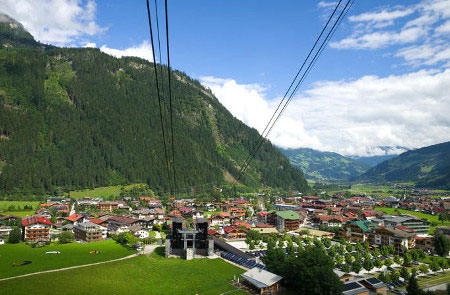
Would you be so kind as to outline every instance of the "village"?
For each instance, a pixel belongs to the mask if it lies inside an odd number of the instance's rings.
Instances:
[[[361,195],[351,195],[346,198],[340,192],[325,198],[291,193],[286,197],[272,196],[273,203],[267,203],[267,199],[261,192],[234,199],[226,199],[221,201],[201,202],[194,199],[180,199],[170,198],[164,202],[155,197],[135,195],[123,197],[119,200],[104,201],[101,197],[73,199],[68,197],[51,197],[41,203],[33,216],[22,217],[11,215],[0,216],[0,242],[4,244],[14,227],[19,225],[21,241],[33,245],[44,245],[69,237],[69,241],[81,244],[113,239],[127,243],[137,251],[142,252],[149,245],[165,247],[165,256],[189,259],[212,256],[218,257],[247,271],[234,284],[257,293],[278,290],[281,277],[270,272],[264,262],[265,253],[273,240],[288,253],[289,249],[311,245],[324,248],[335,263],[335,272],[344,284],[345,294],[365,294],[369,291],[384,294],[388,292],[403,292],[408,273],[415,272],[419,276],[426,276],[449,268],[447,259],[439,257],[449,255],[435,248],[435,240],[438,235],[450,239],[450,228],[447,224],[450,208],[450,200],[443,198],[432,198],[425,192],[414,195],[414,201],[405,202],[394,196],[384,197]]]

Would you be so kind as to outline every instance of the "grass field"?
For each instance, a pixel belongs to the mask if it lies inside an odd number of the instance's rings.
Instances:
[[[427,288],[433,286],[434,286],[445,283],[449,283],[450,281],[450,272],[446,271],[447,272],[441,272],[429,275],[423,277],[419,277],[418,280],[419,285],[423,288]]]
[[[84,197],[102,197],[106,199],[110,197],[111,196],[119,196],[121,191],[121,187],[128,189],[141,184],[132,184],[130,185],[124,186],[113,186],[101,187],[89,190],[75,191],[71,191],[70,194],[71,197],[76,199],[80,199]]]
[[[66,271],[47,274],[43,274],[1,282],[0,287],[0,294],[45,294],[50,295],[54,294],[77,295],[81,294],[106,295],[124,294],[177,295],[197,294],[202,295],[212,294],[216,295],[230,291],[230,295],[246,294],[230,285],[233,276],[243,273],[244,271],[219,259],[198,259],[187,261],[176,258],[166,258],[162,257],[163,248],[159,248],[150,256],[144,255],[122,261]]]
[[[413,215],[419,218],[425,218],[429,220],[431,222],[435,222],[440,223],[438,216],[430,215],[431,214],[426,214],[419,212],[411,211],[402,209],[398,209],[399,212],[401,213]],[[374,210],[377,210],[386,212],[388,214],[396,214],[395,210],[397,210],[395,208],[377,207],[375,207]]]
[[[15,215],[20,217],[29,216],[33,215],[35,211],[39,206],[40,202],[36,201],[0,201],[0,214],[5,215]],[[22,208],[26,205],[31,205],[33,208],[33,210],[21,211],[17,211],[18,207]],[[15,206],[16,210],[11,211],[7,211],[8,209],[11,205]]]
[[[40,248],[32,248],[28,245],[24,244],[6,244],[0,246],[0,278],[8,277],[45,270],[55,269],[69,266],[87,264],[102,261],[114,259],[137,253],[133,250],[128,250],[120,245],[111,240],[85,244],[71,243],[73,244],[52,244],[48,246]],[[14,262],[19,264],[25,261],[33,261],[28,265],[12,267]],[[60,251],[62,254],[45,254],[46,251]],[[88,254],[93,250],[100,250],[101,254]]]
[[[36,210],[31,210],[33,211],[7,211],[0,213],[3,215],[15,215],[21,217],[30,216],[34,215],[35,211]]]

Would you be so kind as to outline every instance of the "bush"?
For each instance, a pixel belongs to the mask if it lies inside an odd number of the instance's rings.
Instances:
[[[58,235],[58,243],[61,244],[72,243],[74,240],[74,236],[73,232],[69,231],[64,231]]]
[[[18,227],[14,227],[10,232],[8,239],[8,243],[15,244],[20,242],[22,237],[21,234],[21,229]]]

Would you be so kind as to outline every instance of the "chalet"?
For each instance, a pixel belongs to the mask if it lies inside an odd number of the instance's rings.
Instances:
[[[260,268],[255,267],[240,275],[248,286],[256,291],[260,294],[271,294],[276,293],[280,286],[280,282],[282,279],[282,277],[267,271]]]
[[[114,210],[121,209],[127,206],[125,202],[123,201],[109,201],[107,202],[99,202],[97,205],[100,211],[107,212],[111,212]]]
[[[219,212],[221,213],[211,216],[210,220],[210,224],[211,226],[220,225],[230,224],[230,214],[227,212]]]
[[[343,237],[346,241],[353,242],[363,242],[367,240],[369,233],[373,228],[377,228],[378,226],[377,224],[367,220],[358,220],[356,221],[351,221],[344,225],[342,229],[339,232],[339,236]]]
[[[83,223],[87,220],[86,219],[83,215],[77,214],[73,214],[68,217],[65,219],[69,222],[74,225],[77,225],[79,223]]]
[[[36,216],[39,216],[49,219],[52,217],[51,211],[45,208],[41,208],[35,211],[35,213]]]
[[[83,223],[78,223],[78,224],[74,226],[73,230],[75,235],[75,239],[80,241],[91,242],[99,241],[103,239],[103,235],[102,230],[97,224],[90,222],[85,222]]]
[[[251,229],[251,225],[250,224],[245,222],[241,222],[240,220],[236,220],[236,221],[232,223],[233,225],[243,227],[247,229],[247,230],[250,229]]]
[[[417,234],[413,232],[399,228],[387,227],[378,227],[372,229],[368,237],[368,241],[370,245],[375,245],[379,247],[384,246],[392,246],[398,251],[402,251],[404,247],[410,249],[415,247],[415,238]]]
[[[426,252],[430,253],[434,253],[435,249],[434,248],[434,240],[433,242],[434,237],[432,236],[427,236],[416,236],[415,239],[415,248],[418,249],[422,249]]]
[[[319,215],[321,216],[316,216],[312,218],[312,222],[317,225],[321,226],[338,227],[342,227],[348,220],[347,218],[343,216],[331,215]]]
[[[145,239],[150,237],[150,233],[148,229],[142,228],[134,232],[134,235],[139,239]]]
[[[241,228],[242,227],[234,226],[226,226],[223,228],[224,232],[224,237],[227,239],[244,239],[247,237],[246,230]]]
[[[10,235],[8,234],[12,231],[12,227],[0,224],[0,239],[7,239],[5,238]]]
[[[22,219],[21,217],[14,215],[5,215],[0,217],[0,221],[3,221],[7,223],[8,224],[19,224]]]
[[[268,214],[267,219],[267,223],[271,224],[276,226],[277,230],[281,232],[286,231],[290,231],[298,229],[303,221],[301,216],[296,212],[291,210],[287,210],[285,211],[273,211],[269,213]]]
[[[95,219],[90,219],[89,222],[93,223],[98,225],[102,232],[102,239],[106,239],[107,238],[108,228],[107,230],[108,225],[107,222],[100,219],[97,219],[93,218]]]
[[[38,216],[33,216],[31,217],[27,217],[22,220],[22,236],[24,241],[29,242],[43,242],[50,241],[50,229],[52,224],[50,220],[46,218]]]

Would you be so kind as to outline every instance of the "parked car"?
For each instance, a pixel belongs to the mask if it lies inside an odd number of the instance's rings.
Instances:
[[[406,263],[402,266],[408,267],[412,267],[413,265],[413,263]]]
[[[46,252],[44,253],[46,254],[60,254],[60,251],[48,251]]]

